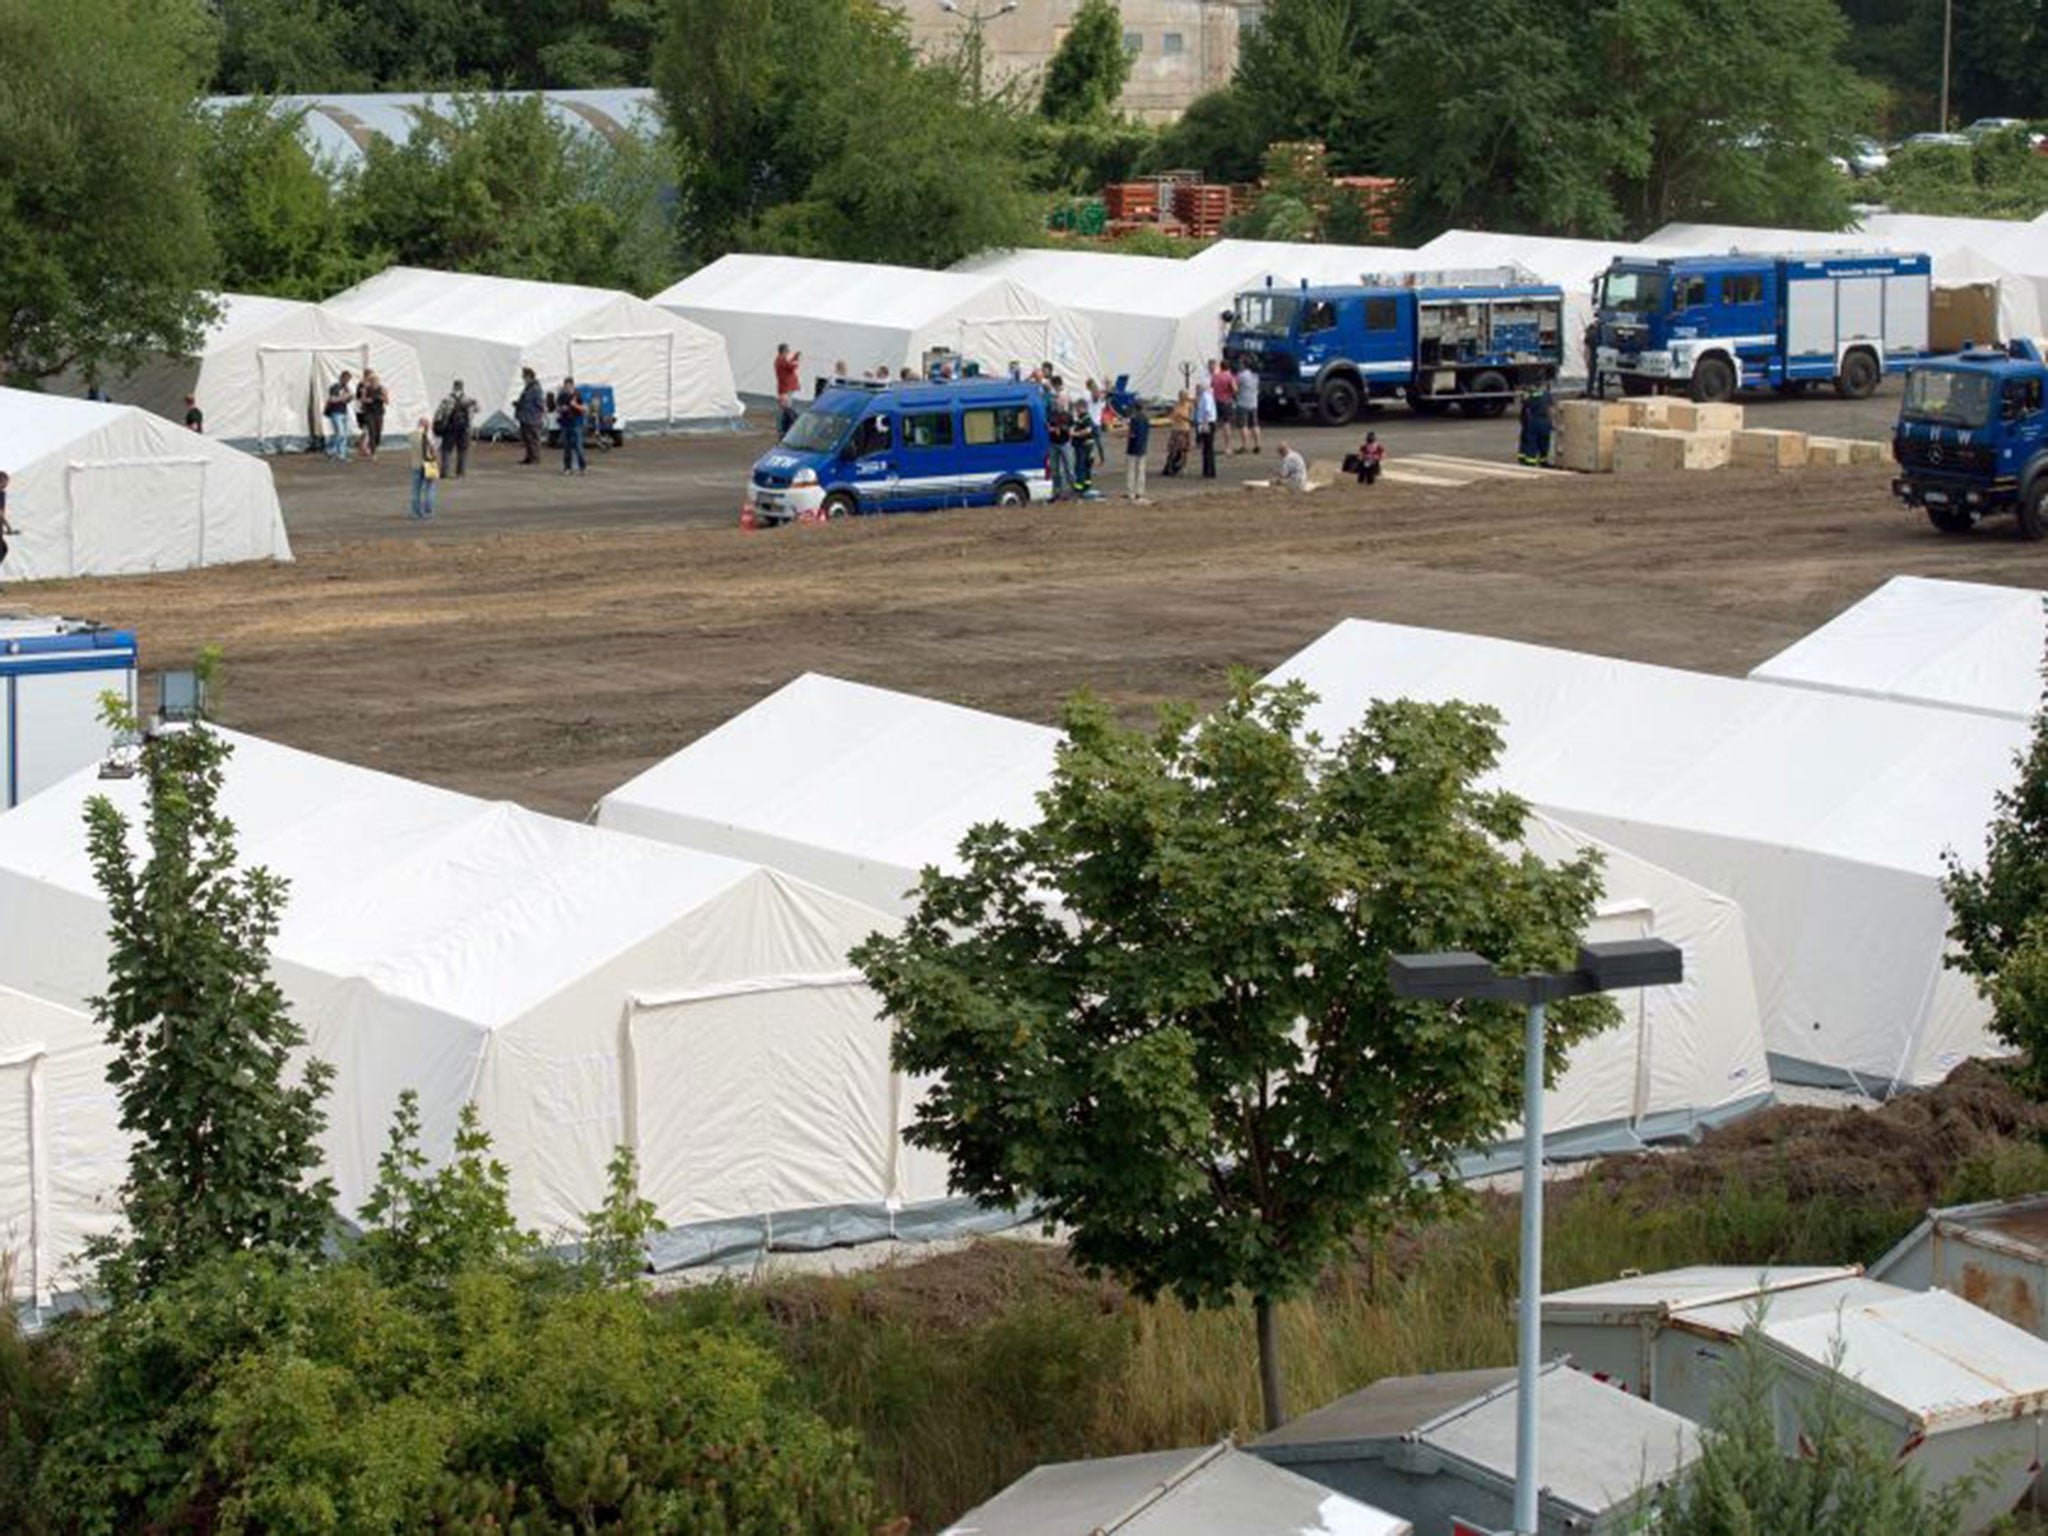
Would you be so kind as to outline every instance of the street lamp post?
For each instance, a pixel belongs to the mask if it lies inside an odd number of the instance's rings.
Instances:
[[[1938,131],[1947,132],[1949,128],[1949,107],[1953,6],[1953,0],[1944,0],[1942,47],[1942,67]]]
[[[1514,1536],[1538,1536],[1539,1492],[1537,1391],[1542,1280],[1544,1029],[1548,1003],[1587,994],[1676,983],[1683,977],[1682,952],[1665,940],[1645,939],[1582,945],[1575,970],[1510,976],[1499,973],[1488,959],[1468,951],[1389,956],[1389,981],[1396,996],[1429,1001],[1487,1000],[1520,1002],[1525,1005],[1523,1138],[1516,1459]]]
[[[995,3],[965,3],[961,0],[939,0],[940,8],[947,13],[960,17],[966,25],[973,95],[976,104],[982,100],[984,46],[983,31],[988,22],[1015,11],[1019,0],[999,0]]]

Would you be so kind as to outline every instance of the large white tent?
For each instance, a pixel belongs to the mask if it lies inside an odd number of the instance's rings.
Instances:
[[[544,387],[552,389],[572,374],[579,383],[612,385],[619,422],[643,430],[733,425],[742,413],[724,343],[715,333],[627,293],[577,286],[396,266],[328,300],[327,309],[406,342],[417,350],[430,395],[438,400],[458,378],[487,414],[475,424],[482,432],[510,430],[523,365],[535,368]]]
[[[894,913],[910,911],[908,893],[926,864],[951,869],[961,837],[981,822],[1030,825],[1053,764],[1059,733],[1044,726],[808,673],[605,797],[596,809],[597,824],[769,865]],[[1683,986],[1641,994],[1625,1006],[1625,1024],[1582,1045],[1546,1103],[1553,1150],[1566,1155],[1681,1133],[1756,1105],[1770,1090],[1741,910],[1734,903],[1619,850],[1607,850],[1606,893],[1591,938],[1665,937],[1685,947],[1690,971]],[[1542,858],[1563,859],[1594,842],[1571,828],[1538,816],[1525,841]]]
[[[2027,729],[2020,722],[1921,706],[1779,687],[1468,635],[1348,620],[1280,667],[1273,680],[1303,680],[1320,698],[1309,723],[1331,736],[1351,727],[1375,698],[1462,699],[1498,709],[1506,721],[1499,783],[1570,825],[1737,901],[1743,910],[1773,1072],[1790,1080],[1853,1082],[1873,1090],[1938,1081],[1964,1057],[1993,1053],[1984,1007],[1965,978],[1943,966],[1949,912],[1940,888],[1944,849],[1977,857],[1996,791],[2009,780]]]
[[[13,1296],[36,1306],[77,1283],[69,1274],[89,1240],[111,1234],[116,1225],[114,1193],[126,1175],[127,1140],[119,1128],[118,1108],[105,1074],[113,1053],[89,1015],[0,987],[0,1268],[11,1272]]]
[[[1562,377],[1584,378],[1585,360],[1581,339],[1594,316],[1592,285],[1617,256],[1668,256],[1670,251],[1618,242],[1453,229],[1421,246],[1417,258],[1431,268],[1472,269],[1514,265],[1564,290],[1565,309]]]
[[[203,412],[207,437],[260,453],[305,449],[326,432],[322,419],[327,389],[346,370],[357,380],[373,368],[388,392],[387,431],[400,437],[431,404],[417,354],[409,344],[311,303],[255,295],[217,294],[220,311],[190,358],[162,358],[107,383],[110,395],[180,423],[189,395]]]
[[[143,573],[253,560],[292,558],[270,468],[260,460],[138,408],[0,388],[0,469],[11,474],[8,519],[18,529],[0,574],[10,581]]]
[[[904,1155],[897,1131],[912,1112],[914,1091],[888,1062],[888,1031],[847,950],[894,919],[775,871],[474,799],[226,732],[233,745],[221,806],[236,824],[241,858],[290,882],[272,968],[315,1054],[337,1068],[323,1148],[346,1212],[364,1199],[401,1090],[418,1091],[428,1153],[445,1155],[462,1104],[474,1100],[509,1172],[514,1213],[543,1233],[573,1233],[603,1198],[607,1161],[620,1143],[636,1149],[643,1191],[667,1224],[714,1223],[771,1218],[778,1238],[817,1227],[843,1239],[889,1233],[901,1207],[944,1197],[944,1165]],[[81,810],[98,793],[139,821],[143,780],[102,779],[90,768],[0,816],[0,976],[49,1008],[17,1021],[0,1003],[0,1062],[41,1049],[44,1089],[0,1067],[0,1153],[54,1168],[46,1272],[95,1218],[82,1201],[105,1192],[108,1107],[87,1102],[69,1129],[54,1096],[73,1092],[54,1064],[89,1057],[91,1030],[74,1012],[105,987],[108,916],[87,862]],[[61,1172],[84,1144],[96,1176]]]
[[[926,351],[943,347],[997,375],[1014,361],[1027,371],[1045,361],[1076,382],[1104,373],[1089,321],[1011,279],[870,264],[779,256],[733,254],[719,259],[654,297],[653,303],[722,336],[744,394],[773,397],[775,347],[785,342],[802,354],[807,395],[812,378],[830,376],[840,362],[856,377],[885,363],[892,376],[905,367],[921,372]]]
[[[2048,594],[2039,590],[1898,575],[1823,626],[1757,666],[1748,676],[1756,680],[1825,691],[1936,705],[2020,721],[2032,720],[2042,703],[2042,658],[2048,642]]]
[[[1670,223],[1646,238],[1644,244],[1667,254],[1770,253],[1804,253],[1845,250],[1925,251],[1931,258],[1934,284],[1938,289],[1989,284],[1997,293],[1999,336],[1981,338],[1986,341],[2043,336],[2042,285],[2037,279],[2009,268],[1977,245],[1946,239],[1932,243],[1916,242],[1910,231],[1892,231],[1879,219],[1876,233],[1862,228],[1842,234],[1788,229],[1688,223]]]

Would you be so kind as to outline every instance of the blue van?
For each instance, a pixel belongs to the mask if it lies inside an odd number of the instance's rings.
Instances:
[[[1033,382],[967,380],[945,383],[845,384],[827,388],[792,426],[779,445],[756,461],[746,504],[756,523],[781,523],[816,514],[829,517],[974,505],[1016,507],[1052,499],[1045,393]]]

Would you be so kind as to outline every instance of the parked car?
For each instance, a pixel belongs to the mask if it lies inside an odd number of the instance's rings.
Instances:
[[[1973,141],[2011,130],[2023,129],[2028,126],[2026,120],[2009,117],[1985,117],[1973,121],[1963,131],[1964,136]]]
[[[1872,138],[1862,137],[1851,141],[1847,162],[1848,169],[1856,176],[1867,176],[1883,170],[1889,165],[1889,155],[1885,147]]]
[[[1911,135],[1899,146],[1901,150],[1924,147],[1953,148],[1969,149],[1974,146],[1975,140],[1965,133],[1936,132],[1924,132]]]

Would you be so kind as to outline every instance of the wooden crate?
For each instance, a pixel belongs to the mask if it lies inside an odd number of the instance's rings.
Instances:
[[[1563,399],[1553,405],[1553,462],[1557,467],[1584,473],[1603,473],[1613,471],[1615,433],[1627,425],[1627,409],[1622,403]]]
[[[1157,221],[1161,212],[1159,183],[1147,181],[1112,184],[1104,188],[1103,198],[1110,220],[1117,222],[1141,223]]]
[[[1627,414],[1627,425],[1636,428],[1665,428],[1670,425],[1669,412],[1676,402],[1664,396],[1645,396],[1627,399],[1621,402]]]
[[[1892,445],[1885,440],[1849,440],[1851,464],[1886,464],[1892,461]]]
[[[1732,434],[1731,463],[1738,467],[1785,469],[1803,467],[1807,460],[1807,433],[1772,429],[1743,429]]]
[[[1738,404],[1725,402],[1703,403],[1673,399],[1666,401],[1666,425],[1675,430],[1732,432],[1744,428],[1744,408]]]
[[[1817,436],[1809,436],[1807,443],[1807,454],[1806,463],[1811,467],[1831,467],[1846,466],[1853,462],[1851,454],[1852,444],[1845,439]]]
[[[1728,462],[1731,433],[1714,431],[1688,432],[1662,428],[1622,428],[1616,431],[1614,445],[1614,469],[1617,474],[1698,470],[1720,467]]]

